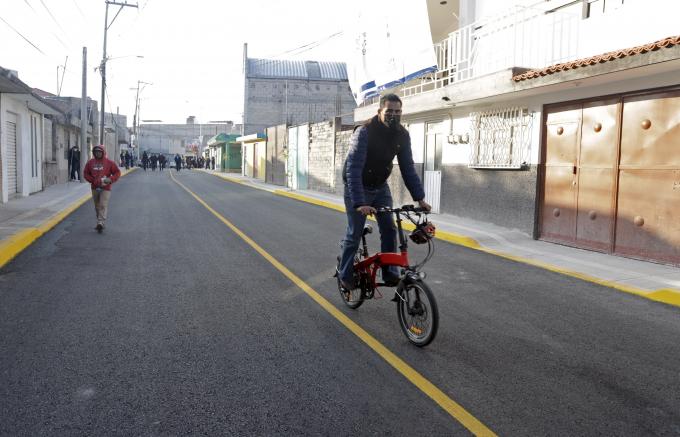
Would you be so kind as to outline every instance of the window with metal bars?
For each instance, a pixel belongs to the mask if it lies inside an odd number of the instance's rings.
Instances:
[[[509,108],[497,109],[481,112],[471,113],[470,118],[472,126],[472,135],[470,139],[471,153],[469,168],[493,168],[520,169],[526,167],[529,156],[532,115],[524,108],[513,107]]]

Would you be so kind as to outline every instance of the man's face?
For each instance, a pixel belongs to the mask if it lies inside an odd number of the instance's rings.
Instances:
[[[378,114],[380,121],[386,126],[391,128],[395,128],[399,125],[402,112],[401,103],[397,102],[387,101],[384,107],[379,109]]]
[[[100,150],[98,149],[93,152],[93,153],[96,159],[102,159],[103,156],[103,152]]]

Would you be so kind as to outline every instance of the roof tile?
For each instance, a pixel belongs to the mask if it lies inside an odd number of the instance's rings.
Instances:
[[[626,49],[608,52],[603,54],[549,66],[545,68],[530,70],[518,75],[513,76],[513,81],[518,82],[548,75],[563,71],[594,65],[614,60],[658,50],[662,48],[668,48],[676,45],[680,45],[680,35],[676,36],[670,37],[651,43]]]

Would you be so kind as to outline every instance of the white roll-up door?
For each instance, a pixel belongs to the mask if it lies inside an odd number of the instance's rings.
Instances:
[[[424,187],[426,198],[425,196],[425,201],[431,205],[433,213],[440,213],[441,183],[441,171],[425,171],[425,182]]]
[[[6,152],[8,191],[10,198],[15,197],[18,188],[17,177],[17,119],[16,115],[7,112],[6,127]]]

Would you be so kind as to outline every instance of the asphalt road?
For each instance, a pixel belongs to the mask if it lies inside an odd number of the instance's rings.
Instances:
[[[166,174],[136,171],[114,185],[107,230],[101,235],[94,233],[94,209],[88,202],[0,271],[0,435],[465,435],[469,431],[313,300]],[[343,307],[331,276],[346,218],[340,213],[194,172],[181,171],[176,178],[310,286],[495,433],[505,435],[680,435],[680,310],[558,274],[442,242],[426,271],[439,303],[440,331],[434,342],[424,350],[411,346],[399,330],[394,305],[389,298],[365,303],[357,312]]]

